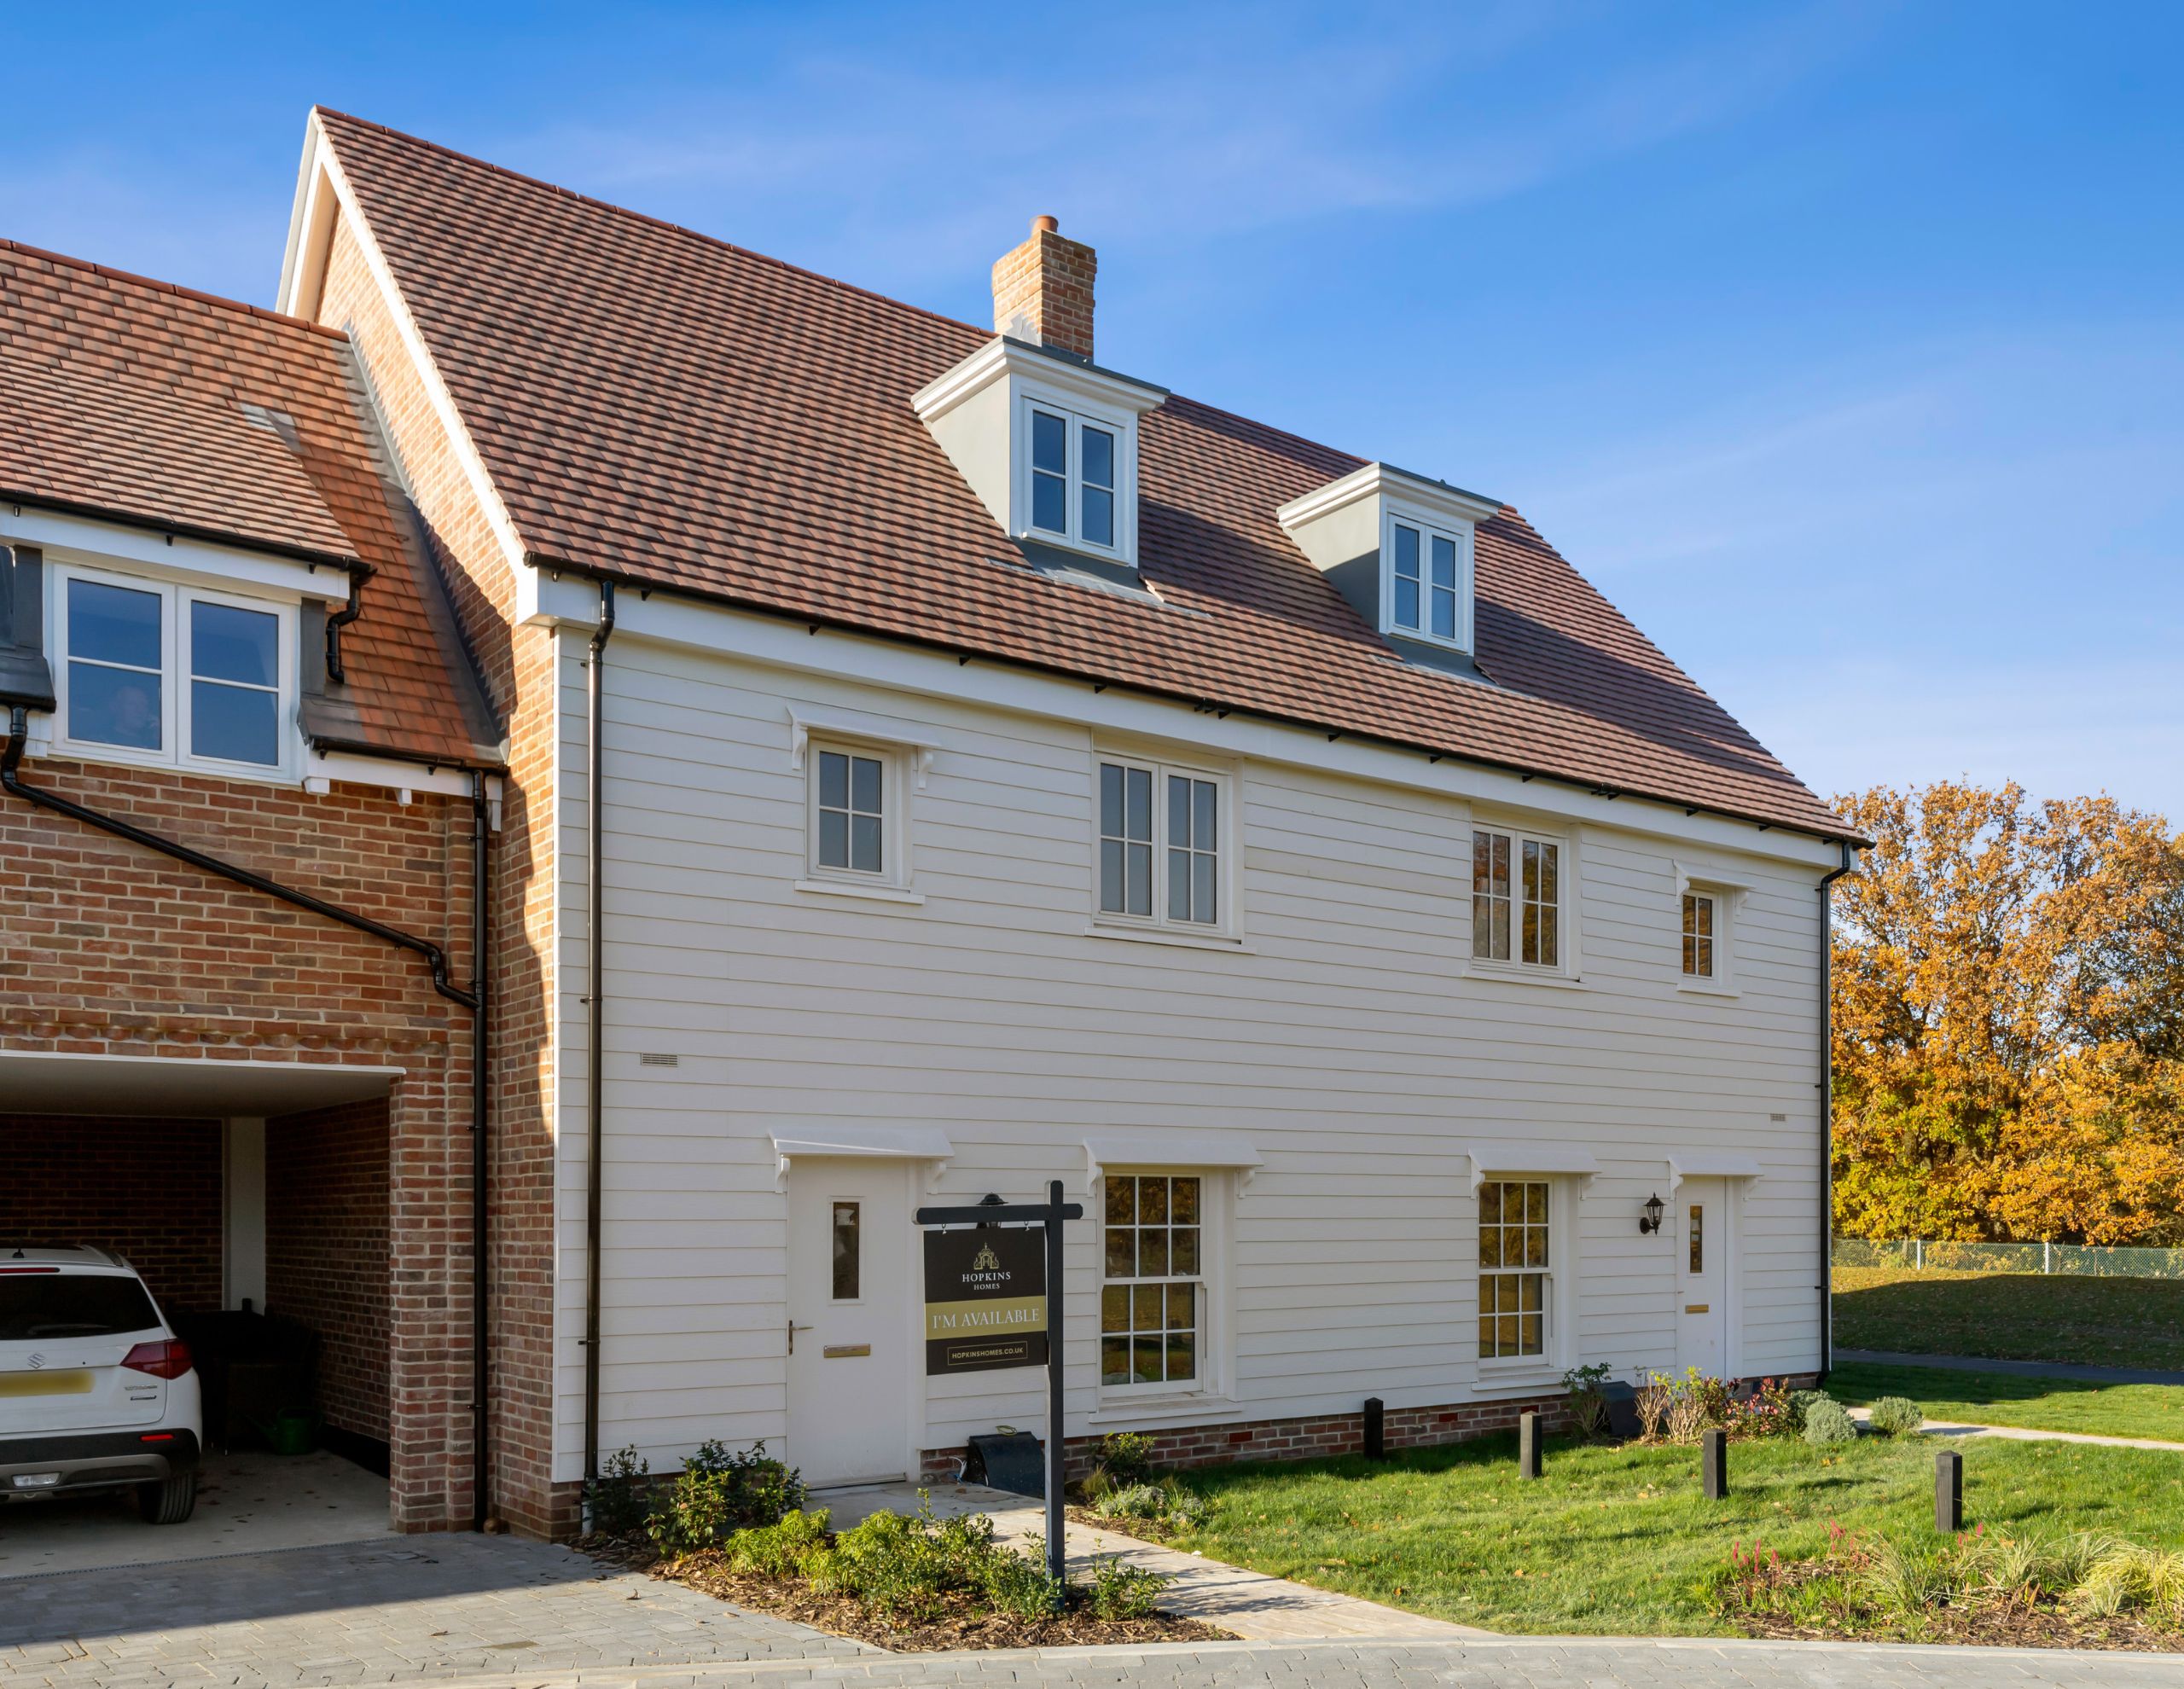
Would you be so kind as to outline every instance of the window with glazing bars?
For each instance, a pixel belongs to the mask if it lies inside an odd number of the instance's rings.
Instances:
[[[1219,782],[1197,775],[1105,760],[1099,766],[1099,909],[1103,914],[1205,926],[1221,924]]]
[[[1196,1175],[1108,1174],[1104,1180],[1104,1251],[1101,1326],[1101,1376],[1103,1387],[1188,1383],[1199,1378],[1203,1271],[1202,1181]]]
[[[816,752],[817,791],[816,810],[817,821],[816,865],[823,869],[879,876],[886,874],[885,815],[886,764],[880,756],[821,748]]]
[[[1715,899],[1707,894],[1686,892],[1682,899],[1682,973],[1697,978],[1711,978],[1714,975],[1715,924]]]
[[[1549,1251],[1549,1186],[1544,1181],[1488,1181],[1479,1189],[1478,1353],[1483,1359],[1543,1355]]]
[[[1488,829],[1474,831],[1472,955],[1479,960],[1513,961],[1548,967],[1560,966],[1560,846],[1554,841]]]

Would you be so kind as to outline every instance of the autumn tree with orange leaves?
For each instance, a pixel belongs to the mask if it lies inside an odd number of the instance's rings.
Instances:
[[[2184,1245],[2184,842],[2161,817],[2127,810],[2105,797],[2031,803],[2014,783],[1997,790],[1943,782],[1902,793],[1883,786],[1837,801],[1839,812],[1876,845],[1835,888],[1834,1008],[1836,1222],[1844,1235]]]

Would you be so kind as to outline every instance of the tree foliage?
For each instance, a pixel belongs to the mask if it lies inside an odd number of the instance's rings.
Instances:
[[[1875,843],[1856,873],[1837,882],[1834,952],[1835,1172],[1838,1229],[1857,1236],[2036,1239],[2100,1244],[2184,1245],[2184,842],[2161,817],[2128,810],[2106,797],[2030,802],[2014,783],[1996,790],[1942,781],[1902,793],[1884,786],[1837,801],[1841,814]]]

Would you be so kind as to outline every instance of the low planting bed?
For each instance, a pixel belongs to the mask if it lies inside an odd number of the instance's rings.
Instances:
[[[926,1504],[914,1516],[878,1512],[850,1529],[834,1531],[828,1510],[804,1511],[798,1474],[764,1457],[763,1445],[732,1456],[714,1444],[703,1448],[671,1485],[653,1485],[630,1450],[609,1463],[610,1479],[593,1492],[594,1531],[578,1544],[599,1557],[734,1602],[896,1651],[932,1651],[1229,1640],[1229,1633],[1161,1610],[1165,1577],[1111,1557],[1095,1562],[1089,1579],[1051,1580],[1037,1540],[1025,1550],[997,1542],[990,1518],[936,1519]]]

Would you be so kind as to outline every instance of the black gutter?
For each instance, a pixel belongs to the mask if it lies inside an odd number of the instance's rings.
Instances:
[[[1840,840],[1840,865],[1820,879],[1816,891],[1820,901],[1820,1239],[1819,1242],[1821,1345],[1818,1383],[1824,1385],[1832,1369],[1832,1232],[1833,1228],[1832,1154],[1833,1119],[1832,1002],[1832,885],[1855,868],[1853,844]]]
[[[553,574],[568,574],[601,584],[635,588],[646,598],[654,592],[805,626],[814,634],[822,628],[868,639],[943,653],[965,664],[976,659],[1104,689],[1112,686],[1146,696],[1188,705],[1201,712],[1242,716],[1278,725],[1424,755],[1432,762],[1449,760],[1531,778],[1542,778],[1595,795],[1630,798],[1683,810],[1687,815],[1705,814],[1745,825],[1866,848],[1873,842],[1860,836],[1819,832],[1812,827],[1635,787],[1608,787],[1597,779],[1554,773],[1481,755],[1301,717],[1096,675],[1020,657],[1008,656],[915,634],[879,630],[821,612],[802,612],[689,585],[636,581],[624,572],[606,570],[528,550],[523,565]]]
[[[35,492],[0,487],[0,502],[14,506],[18,514],[25,507],[96,519],[171,537],[178,537],[228,548],[268,554],[347,572],[369,566],[356,555],[253,537],[207,525],[155,516],[87,502],[64,499]]]
[[[489,1402],[489,1197],[490,892],[489,808],[485,773],[474,770],[472,776],[473,1009],[472,1049],[473,1213],[473,1529],[483,1531],[491,1515],[491,1451]]]
[[[587,1121],[586,1284],[584,1459],[585,1530],[590,1529],[591,1495],[599,1477],[599,1405],[601,1375],[601,1268],[603,1149],[603,786],[601,717],[603,651],[615,628],[614,581],[600,581],[600,620],[589,644],[587,667],[587,1056],[586,1094]]]
[[[485,875],[486,849],[484,775],[473,775],[473,937],[476,971],[471,990],[451,984],[448,955],[439,945],[278,882],[51,792],[23,783],[19,771],[27,739],[27,707],[19,701],[10,706],[8,742],[0,757],[0,788],[32,804],[196,868],[420,956],[427,963],[434,991],[469,1012],[473,1018],[473,1170],[484,1170],[489,1064],[485,1018],[487,912]],[[479,1175],[473,1191],[473,1286],[479,1309],[473,1361],[477,1440],[473,1444],[473,1522],[483,1524],[489,1469],[486,1464],[483,1302],[485,1295],[485,1185]]]

